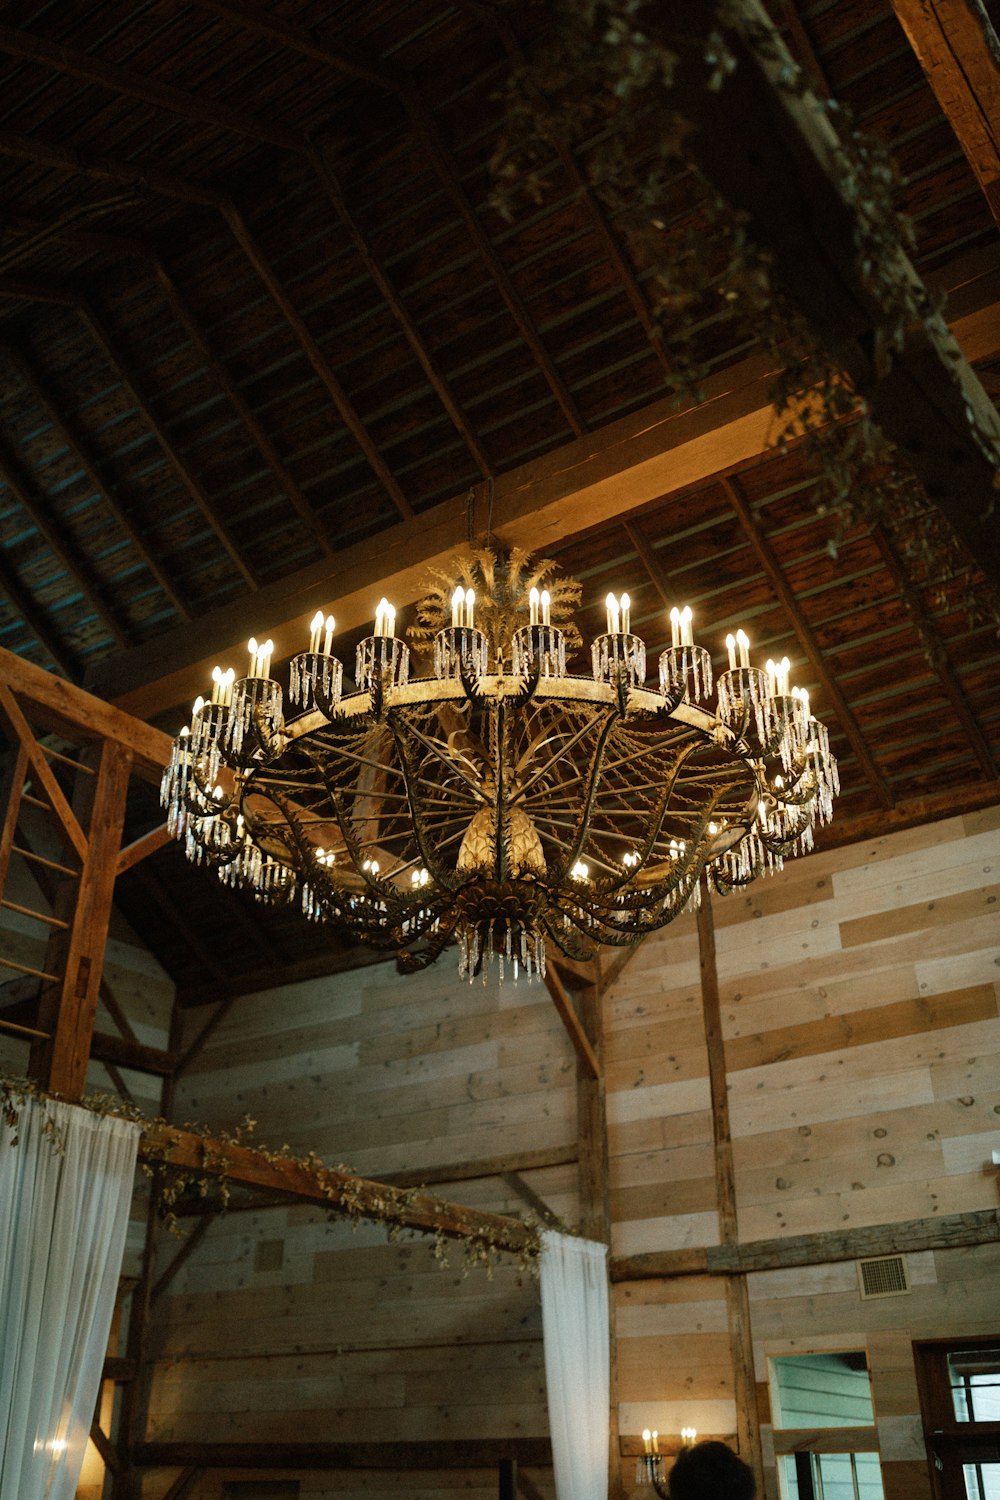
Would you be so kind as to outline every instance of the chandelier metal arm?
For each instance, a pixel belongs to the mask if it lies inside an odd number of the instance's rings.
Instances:
[[[440,858],[440,851],[445,845],[439,843],[435,849],[428,841],[426,822],[416,805],[414,788],[417,780],[417,773],[410,754],[407,739],[414,739],[433,752],[438,752],[435,743],[412,725],[405,723],[398,714],[390,712],[387,717],[387,725],[395,743],[401,763],[410,770],[405,777],[406,795],[410,818],[410,829],[423,864],[432,874],[436,884],[444,891],[452,893],[464,884],[466,878],[447,868]],[[460,773],[460,779],[485,802],[481,789]]]
[[[599,733],[586,778],[587,792],[580,816],[577,835],[564,866],[553,875],[556,884],[562,885],[570,868],[579,860],[588,833],[605,751],[611,732],[620,719],[618,708],[611,708]]]

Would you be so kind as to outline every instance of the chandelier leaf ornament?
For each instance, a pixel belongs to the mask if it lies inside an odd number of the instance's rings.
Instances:
[[[807,693],[788,685],[788,660],[754,668],[744,632],[727,637],[728,667],[719,677],[714,712],[712,657],[694,641],[690,608],[671,610],[671,645],[660,654],[658,687],[647,687],[645,642],[632,631],[629,596],[607,596],[607,630],[592,642],[590,676],[572,675],[566,664],[581,641],[572,619],[582,589],[546,559],[472,546],[429,583],[407,642],[395,633],[395,610],[382,599],[372,633],[357,645],[354,691],[344,693],[344,666],[332,653],[335,620],[314,617],[308,648],[290,662],[288,719],[271,669],[271,643],[250,642],[250,668],[243,679],[216,667],[210,701],[196,700],[191,721],[175,740],[161,790],[170,830],[193,859],[268,903],[298,904],[307,918],[334,923],[360,942],[395,953],[403,971],[423,969],[456,944],[461,974],[544,975],[547,945],[576,960],[590,959],[601,945],[624,946],[663,926],[699,900],[701,875],[722,895],[812,847],[814,825],[829,823],[839,786],[826,728],[811,714]],[[411,650],[429,658],[427,675],[410,676]]]

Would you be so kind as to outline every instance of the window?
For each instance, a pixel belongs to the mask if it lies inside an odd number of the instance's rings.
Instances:
[[[882,1500],[883,1491],[867,1359],[862,1350],[774,1356],[769,1360],[771,1400],[780,1492],[784,1500]]]
[[[927,1443],[936,1500],[1000,1500],[1000,1335],[962,1340],[916,1342],[914,1349],[925,1437]]]

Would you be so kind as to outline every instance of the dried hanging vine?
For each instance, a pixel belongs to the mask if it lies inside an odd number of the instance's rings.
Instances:
[[[133,1102],[96,1091],[75,1102],[95,1115],[125,1119],[139,1125],[145,1138],[138,1166],[150,1181],[160,1219],[169,1231],[179,1233],[176,1209],[183,1198],[216,1193],[220,1210],[230,1203],[230,1185],[227,1174],[231,1164],[228,1148],[247,1148],[257,1123],[248,1114],[234,1130],[211,1132],[207,1126],[188,1122],[179,1128],[164,1119],[146,1116]],[[473,1268],[484,1269],[489,1280],[500,1257],[514,1253],[491,1237],[488,1225],[467,1233],[428,1230],[406,1223],[406,1211],[422,1190],[385,1187],[385,1195],[374,1198],[362,1188],[362,1181],[343,1163],[332,1169],[339,1179],[333,1184],[330,1169],[314,1151],[297,1158],[286,1144],[275,1151],[253,1141],[252,1150],[267,1163],[292,1165],[309,1180],[318,1198],[328,1198],[331,1218],[348,1218],[355,1229],[363,1221],[384,1223],[389,1241],[394,1243],[404,1231],[434,1238],[434,1258],[441,1267],[448,1267],[447,1240],[461,1242],[465,1275]],[[13,1134],[12,1145],[17,1145],[19,1121],[28,1100],[44,1103],[52,1099],[30,1079],[0,1076],[0,1120]],[[199,1137],[203,1144],[201,1169],[177,1168],[169,1162],[172,1130]],[[519,1269],[536,1275],[541,1243],[538,1225],[531,1215],[521,1219],[529,1232],[526,1245],[517,1258]],[[57,1122],[49,1116],[43,1126],[55,1153],[62,1154],[65,1146]]]
[[[653,311],[671,362],[670,383],[679,397],[698,400],[708,368],[703,351],[714,326],[729,329],[729,349],[755,344],[768,350],[781,372],[771,387],[778,449],[800,439],[817,472],[816,507],[831,520],[828,548],[835,555],[844,535],[859,517],[881,522],[933,592],[942,597],[956,588],[970,620],[1000,622],[997,603],[972,592],[963,548],[906,463],[873,422],[867,403],[782,289],[770,259],[751,241],[746,223],[700,171],[687,146],[694,125],[681,114],[672,93],[681,54],[699,25],[706,90],[720,92],[738,68],[737,41],[771,62],[776,86],[827,117],[837,136],[829,157],[841,193],[853,210],[854,259],[861,283],[877,314],[871,358],[877,372],[885,369],[918,323],[937,334],[944,328],[940,306],[902,266],[912,243],[912,231],[896,212],[897,169],[884,146],[859,130],[836,100],[817,100],[804,73],[789,57],[773,26],[754,20],[743,0],[715,0],[709,25],[698,21],[706,7],[693,8],[680,36],[674,10],[649,0],[553,0],[543,41],[529,62],[516,69],[505,88],[505,126],[493,159],[496,206],[509,218],[526,202],[539,204],[552,194],[561,161],[570,152],[629,243],[633,259],[653,287]],[[974,411],[965,407],[972,435],[1000,470],[996,432],[981,430]]]

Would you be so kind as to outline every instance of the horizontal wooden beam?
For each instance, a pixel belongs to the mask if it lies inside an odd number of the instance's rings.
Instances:
[[[483,1179],[546,1169],[558,1166],[575,1164],[580,1153],[575,1143],[559,1150],[548,1149],[515,1153],[503,1157],[489,1158],[383,1175],[380,1180],[399,1187],[422,1186]]]
[[[30,717],[33,723],[45,729],[60,732],[74,744],[98,742],[105,739],[114,740],[132,751],[135,771],[156,782],[170,757],[171,740],[168,735],[78,687],[58,678],[0,646],[0,680],[26,707],[30,705]]]
[[[95,1032],[92,1037],[90,1057],[94,1060],[156,1076],[169,1077],[176,1067],[177,1055],[173,1052],[148,1046],[111,1033]]]
[[[835,1453],[848,1452],[877,1452],[879,1448],[879,1430],[874,1426],[854,1427],[773,1430],[774,1453],[779,1454],[792,1454],[798,1452]]]
[[[899,802],[892,807],[850,817],[839,817],[835,809],[834,820],[830,825],[816,830],[815,845],[817,852],[842,847],[865,840],[882,837],[912,827],[962,815],[1000,804],[1000,785],[995,781],[982,781]]]
[[[502,1459],[512,1459],[526,1467],[552,1467],[551,1443],[547,1437],[513,1437],[492,1439],[453,1439],[403,1442],[387,1441],[322,1443],[304,1442],[264,1443],[145,1442],[136,1446],[133,1456],[136,1467],[144,1468],[195,1465],[205,1468],[244,1470],[391,1470],[404,1475],[408,1470],[463,1469],[496,1469]]]
[[[232,1182],[290,1193],[301,1200],[344,1213],[351,1212],[421,1231],[462,1239],[481,1237],[499,1250],[515,1254],[532,1253],[536,1244],[533,1232],[518,1219],[478,1211],[421,1193],[415,1193],[324,1167],[312,1168],[297,1160],[272,1155],[261,1150],[217,1140],[207,1140],[195,1133],[167,1126],[152,1126],[143,1134],[139,1154],[153,1162]]]
[[[704,403],[677,407],[673,399],[664,399],[496,479],[493,532],[505,543],[525,546],[538,555],[586,527],[617,519],[676,492],[752,462],[770,452],[776,424],[768,394],[776,372],[773,361],[759,354],[704,382]],[[414,519],[402,520],[380,532],[378,547],[362,541],[227,606],[94,666],[86,679],[89,689],[144,719],[188,703],[207,688],[213,663],[239,657],[250,634],[274,639],[276,663],[291,658],[307,638],[307,622],[318,609],[334,613],[341,631],[349,632],[372,620],[377,599],[383,594],[399,607],[420,598],[429,570],[443,567],[467,544],[468,506],[465,492]],[[983,359],[1000,352],[1000,272],[992,262],[962,281],[955,332],[969,359]],[[942,277],[941,287],[960,285],[956,279]]]
[[[871,1256],[968,1247],[1000,1241],[1000,1208],[805,1235],[617,1257],[610,1262],[610,1280],[620,1282],[690,1275],[728,1275],[839,1262]]]

